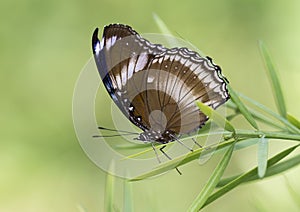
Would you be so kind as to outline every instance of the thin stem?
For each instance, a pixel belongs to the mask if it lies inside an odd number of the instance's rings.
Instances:
[[[267,138],[276,139],[280,139],[293,140],[300,141],[300,134],[290,134],[279,132],[269,132],[259,131],[241,130],[236,130],[236,134],[235,135],[239,137],[242,136],[244,136],[250,138],[259,138],[264,135],[266,139]]]

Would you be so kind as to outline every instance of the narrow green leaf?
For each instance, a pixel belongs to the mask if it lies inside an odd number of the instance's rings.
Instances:
[[[207,200],[203,206],[204,207],[219,198],[239,185],[243,183],[248,182],[254,179],[259,179],[257,173],[257,167],[241,175],[228,178],[225,179],[220,181],[217,186],[222,186],[219,190],[212,194]],[[270,169],[277,166],[278,165],[273,165],[275,164],[284,158],[297,148],[300,145],[296,145],[281,152],[270,159],[268,161],[267,167],[269,167],[265,176],[271,176]],[[299,163],[300,161],[300,154],[299,157]],[[284,167],[287,168],[287,166]]]
[[[251,202],[253,203],[251,204],[255,209],[253,211],[265,212],[269,211],[265,205],[266,204],[267,204],[266,202],[262,202],[261,198],[260,200],[258,195],[258,197],[255,196]]]
[[[153,13],[153,17],[155,22],[159,29],[162,34],[165,35],[165,43],[163,43],[169,47],[182,46],[182,44],[177,38],[173,36],[173,34],[169,29],[163,20],[155,13]]]
[[[234,140],[223,142],[215,146],[216,145],[208,146],[204,147],[206,148],[201,149],[201,148],[197,149],[192,152],[173,159],[170,161],[168,161],[159,165],[154,169],[148,172],[142,174],[131,179],[129,180],[132,181],[137,181],[141,180],[158,175],[165,172],[190,162],[194,160],[199,159],[200,155],[204,155],[211,154],[213,151],[215,155],[216,154],[224,152],[224,150],[234,142],[235,142]],[[256,138],[254,139],[242,139],[237,141],[236,140],[235,148],[234,150],[239,150],[247,147],[252,145],[256,143],[255,139],[258,139]]]
[[[286,131],[286,127],[274,120],[253,109],[249,109],[249,111],[255,119],[272,127],[274,127],[278,129]]]
[[[240,93],[238,93],[240,97],[241,97],[251,103],[259,108],[268,114],[280,121],[287,126],[290,132],[297,133],[299,134],[300,133],[300,129],[299,129],[289,122],[288,120],[281,116],[277,114],[270,109],[264,105],[244,95]]]
[[[262,113],[250,108],[248,108],[248,110],[255,119],[270,126],[277,128],[281,130],[286,130],[286,127],[280,124],[273,119],[272,119],[267,116],[263,114]],[[236,111],[237,110],[237,106],[230,101],[230,104],[226,104],[227,107]],[[231,116],[235,116],[239,114],[238,113],[236,113]],[[228,117],[227,119],[229,120]]]
[[[235,130],[231,123],[224,117],[217,112],[215,110],[201,102],[197,101],[199,102],[196,102],[197,105],[203,113],[213,120],[213,121],[219,125],[219,127],[223,128],[228,131],[233,132],[235,132]]]
[[[106,183],[105,194],[106,192],[105,199],[105,211],[109,212],[113,212],[114,210],[114,188],[115,180],[114,176],[108,173],[107,174],[106,179]],[[114,161],[112,161],[109,168],[110,172],[114,173],[113,172],[115,167],[114,166]]]
[[[162,20],[156,13],[153,13],[153,17],[155,22],[159,28],[160,30],[163,34],[167,34],[172,35],[171,31],[169,30],[167,26]]]
[[[287,113],[287,118],[289,122],[299,129],[300,129],[300,121],[292,115],[289,113]]]
[[[131,179],[129,180],[132,181],[136,181],[151,177],[165,172],[171,170],[184,164],[188,163],[193,160],[198,159],[200,155],[211,154],[212,150],[218,152],[219,150],[228,146],[234,142],[236,142],[232,139],[221,142],[222,143],[212,145],[211,146],[207,146],[204,148],[199,148],[189,153],[173,159],[159,165],[154,169],[148,172],[142,174]],[[300,141],[300,135],[283,133],[277,132],[263,132],[253,131],[241,130],[237,130],[235,134],[239,139],[236,143],[242,142],[250,138],[259,138],[263,135],[265,135],[265,138],[276,139],[283,139]],[[257,169],[255,173],[257,176]]]
[[[260,141],[259,140],[258,138],[248,138],[250,139],[245,139],[241,142],[236,143],[234,151],[235,149],[235,151],[238,150],[243,149],[256,144]]]
[[[240,99],[237,94],[231,87],[230,85],[227,85],[232,101],[235,103],[240,112],[252,126],[256,129],[258,129],[258,126],[253,117],[247,108],[244,104]]]
[[[83,205],[79,204],[77,206],[78,211],[81,212],[87,212],[87,211]]]
[[[268,51],[265,45],[262,41],[259,41],[259,45],[261,53],[263,57],[267,70],[268,70],[268,74],[270,78],[273,89],[273,93],[278,110],[281,115],[281,116],[286,118],[286,113],[287,115],[285,103],[282,91],[279,80],[277,75],[276,70],[270,56]]]
[[[269,177],[283,172],[300,164],[300,155],[298,155],[291,158],[277,164],[269,168],[266,173],[265,177]],[[252,180],[256,180],[255,177],[254,179],[250,179]]]
[[[231,145],[236,141],[233,140],[229,140],[221,143],[216,146],[215,145],[204,147],[206,148],[199,148],[189,153],[165,162],[159,165],[154,169],[152,170],[130,179],[130,181],[137,181],[141,180],[158,175],[165,172],[190,162],[194,160],[199,159],[200,154],[202,155],[211,154],[211,152],[216,152],[220,149],[225,148]]]
[[[267,167],[271,167],[287,156],[298,147],[299,147],[299,145],[295,145],[295,146],[289,148],[279,153],[273,157],[268,160],[268,162]],[[234,176],[223,179],[218,183],[217,187],[222,187],[234,180],[238,178],[242,177],[242,176],[247,174],[247,176],[251,175],[252,176],[256,176],[257,171],[257,167],[254,168],[248,172],[249,174],[246,173],[244,174]],[[246,180],[242,181],[245,182],[249,182]],[[245,176],[244,179],[246,178]]]
[[[300,209],[300,195],[290,183],[287,177],[285,175],[286,186],[288,190],[291,197],[292,197],[293,201],[295,204],[296,206],[297,204],[299,211]]]
[[[202,207],[213,191],[220,180],[229,162],[234,148],[234,144],[232,144],[230,148],[227,150],[222,159],[217,166],[206,184],[199,194],[193,202],[189,208],[188,211],[198,211]]]
[[[132,187],[131,182],[127,181],[129,180],[124,180],[124,207],[123,211],[126,212],[132,212],[134,211],[133,206]]]
[[[263,178],[266,172],[267,167],[268,153],[268,139],[265,138],[265,136],[263,136],[260,138],[260,142],[258,142],[258,176],[261,178]]]

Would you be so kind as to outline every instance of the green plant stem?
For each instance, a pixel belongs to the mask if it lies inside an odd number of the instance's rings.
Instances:
[[[280,139],[293,140],[300,141],[300,134],[291,134],[279,132],[269,132],[259,131],[241,130],[236,130],[236,131],[235,135],[239,137],[255,138],[259,138],[264,135],[266,139],[267,138],[276,139]]]
[[[200,154],[208,154],[212,152],[226,147],[234,142],[234,138],[237,139],[237,143],[244,140],[252,138],[260,138],[263,136],[270,139],[280,139],[300,141],[300,134],[291,134],[279,132],[266,132],[262,131],[240,130],[236,130],[235,134],[233,133],[225,132],[226,136],[228,136],[228,140],[222,142],[216,145],[209,146],[204,149],[203,148],[197,149],[192,152],[182,156],[173,159],[160,165],[156,168],[133,179],[131,181],[141,180],[164,172],[187,163],[198,158],[199,158]]]
[[[229,136],[227,140],[220,143],[219,144],[208,147],[206,147],[206,149],[201,148],[194,151],[185,155],[175,158],[158,166],[158,167],[151,171],[143,174],[132,179],[130,180],[133,181],[140,180],[154,176],[169,170],[187,163],[198,158],[199,158],[200,154],[208,154],[214,151],[227,147],[234,142],[238,143],[239,142],[247,139],[254,138],[261,138],[263,135],[265,138],[274,139],[280,139],[300,141],[300,134],[290,134],[279,132],[267,132],[261,131],[241,130],[236,130],[235,133],[231,133],[231,135],[227,135],[228,131],[226,136]],[[237,139],[237,141],[234,140]]]

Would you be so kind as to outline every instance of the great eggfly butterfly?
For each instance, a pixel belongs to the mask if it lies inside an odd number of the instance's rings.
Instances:
[[[115,103],[125,116],[134,124],[142,130],[137,139],[146,142],[150,142],[167,143],[176,140],[181,136],[194,132],[203,126],[208,118],[195,104],[196,101],[200,101],[214,109],[226,102],[229,98],[227,87],[228,82],[222,74],[219,66],[215,65],[209,57],[204,58],[197,53],[186,48],[167,48],[158,44],[153,44],[143,38],[134,30],[130,26],[119,24],[112,24],[105,27],[103,33],[102,40],[98,40],[98,29],[95,29],[92,40],[92,47],[95,60],[98,70],[107,91]]]

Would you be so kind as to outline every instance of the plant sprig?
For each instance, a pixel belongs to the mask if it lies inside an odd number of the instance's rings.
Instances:
[[[223,126],[225,130],[222,134],[224,139],[218,144],[197,149],[185,155],[173,159],[157,166],[155,169],[134,178],[132,181],[141,180],[157,175],[185,164],[199,158],[200,154],[210,154],[212,150],[218,153],[223,152],[227,149],[223,159],[219,163],[204,187],[190,206],[191,211],[199,210],[227,193],[239,185],[248,182],[282,173],[287,170],[300,164],[300,155],[295,156],[287,160],[281,161],[286,157],[300,145],[298,144],[287,149],[268,159],[268,141],[277,139],[291,141],[300,141],[300,121],[296,118],[288,113],[284,100],[277,72],[266,47],[264,43],[260,40],[259,46],[273,90],[275,101],[279,114],[260,103],[236,91],[230,86],[228,86],[232,101],[230,101],[225,105],[233,111],[228,120],[209,107],[200,102],[196,102],[201,111],[210,117],[216,123]],[[239,148],[233,148],[233,145],[238,146],[239,145],[244,148],[258,143],[258,165],[249,171],[242,174],[221,180],[222,174],[228,164],[232,151]],[[230,121],[240,114],[244,116],[245,120],[254,128],[251,130],[237,129]],[[156,14],[156,20],[160,20],[158,24],[165,31],[170,32]],[[268,131],[260,128],[260,122],[269,127]],[[243,99],[255,107],[250,107],[242,102]],[[247,142],[254,139],[255,142]],[[200,134],[195,136],[201,136]]]
[[[190,211],[197,211],[220,198],[241,184],[252,182],[259,179],[269,177],[281,173],[300,164],[300,155],[294,156],[288,159],[284,159],[293,152],[300,144],[295,145],[283,151],[268,159],[268,143],[273,140],[300,141],[300,120],[288,113],[284,100],[283,94],[277,72],[266,47],[264,43],[260,40],[259,46],[271,84],[278,112],[278,114],[264,105],[236,91],[228,84],[228,89],[230,93],[232,101],[226,103],[227,108],[232,111],[230,116],[224,117],[216,111],[200,102],[196,103],[201,111],[211,118],[212,122],[224,127],[224,131],[213,132],[209,132],[210,134],[217,133],[222,135],[223,139],[220,143],[196,149],[192,152],[186,154],[160,164],[154,169],[133,178],[129,181],[136,181],[145,179],[157,175],[188,163],[199,158],[200,154],[203,155],[214,153],[224,153],[223,159],[219,163],[209,179],[190,206]],[[229,163],[232,154],[236,151],[252,145],[257,145],[258,151],[258,163],[256,167],[246,172],[225,179],[221,179],[225,169]],[[247,123],[253,128],[249,129],[239,129],[230,121],[239,115],[242,115]],[[167,34],[171,32],[157,15],[155,15],[155,20],[160,29]],[[181,140],[210,135],[204,133],[184,138]],[[150,146],[147,149],[129,157],[134,157],[152,150]],[[260,125],[269,127],[265,131]],[[171,142],[166,145],[172,145]]]

